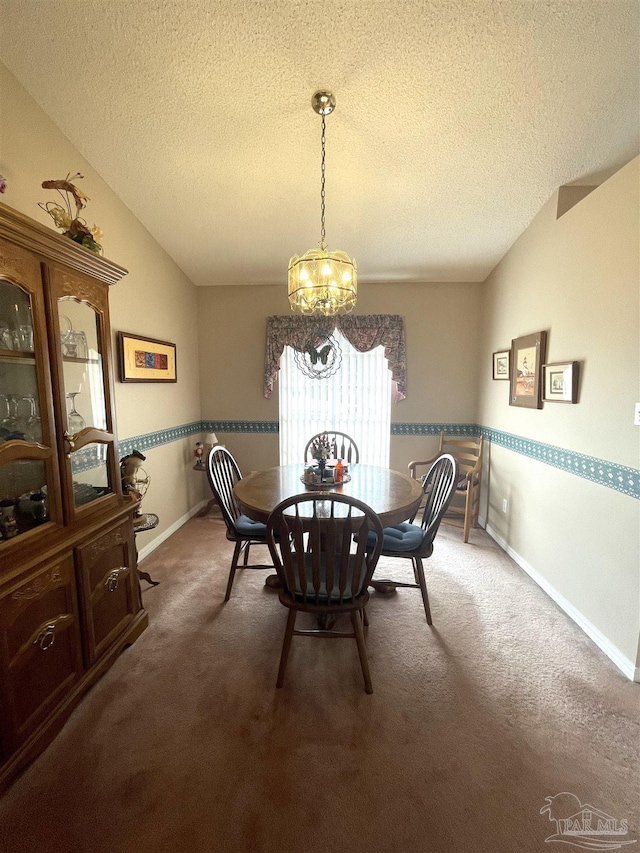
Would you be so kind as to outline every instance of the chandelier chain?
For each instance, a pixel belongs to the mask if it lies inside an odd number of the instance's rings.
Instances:
[[[321,237],[320,246],[323,250],[326,246],[325,235],[326,237],[325,226],[325,144],[326,140],[325,131],[326,130],[325,115],[322,113],[321,148]]]
[[[328,251],[326,240],[326,117],[335,109],[335,97],[330,91],[319,90],[314,93],[311,102],[314,112],[321,116],[321,176],[320,197],[321,207],[319,248],[312,248],[301,256],[295,255],[290,259],[288,270],[288,298],[292,309],[308,316],[331,317],[335,315],[349,313],[357,302],[357,264],[344,251]],[[317,377],[320,371],[327,367],[330,357],[335,351],[327,342],[318,352],[310,344],[304,357],[308,358],[313,376]]]

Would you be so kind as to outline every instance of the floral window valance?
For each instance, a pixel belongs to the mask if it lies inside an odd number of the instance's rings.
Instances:
[[[337,328],[358,351],[366,352],[382,344],[396,388],[396,402],[406,398],[406,356],[403,318],[398,315],[377,314],[356,316],[348,315],[333,317],[270,316],[267,320],[267,327],[264,384],[264,396],[269,399],[280,365],[280,360],[286,344],[302,352],[306,343],[310,343],[316,348]]]

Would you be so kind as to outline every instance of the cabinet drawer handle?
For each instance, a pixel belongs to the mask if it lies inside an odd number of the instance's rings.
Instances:
[[[41,650],[45,651],[53,645],[55,641],[55,636],[54,632],[56,625],[55,623],[51,623],[42,630],[34,642],[39,644]]]
[[[114,592],[118,587],[119,581],[119,577],[121,573],[126,571],[126,567],[120,567],[110,572],[105,582],[105,584],[110,592]]]

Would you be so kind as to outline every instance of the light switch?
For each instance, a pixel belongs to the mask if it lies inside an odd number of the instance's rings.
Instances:
[[[636,402],[635,406],[634,425],[640,426],[640,402]]]

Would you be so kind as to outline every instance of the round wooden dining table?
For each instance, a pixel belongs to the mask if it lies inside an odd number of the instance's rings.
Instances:
[[[291,464],[253,473],[237,482],[234,488],[234,494],[244,513],[253,520],[265,523],[273,510],[282,500],[301,493],[317,497],[324,492],[349,495],[369,505],[378,515],[383,527],[397,524],[412,517],[419,505],[422,494],[421,483],[402,473],[386,468],[361,464],[350,464],[348,472],[351,481],[338,485],[327,485],[324,490],[306,488],[300,478],[304,469],[302,464]],[[336,515],[344,510],[344,505],[338,505]]]

